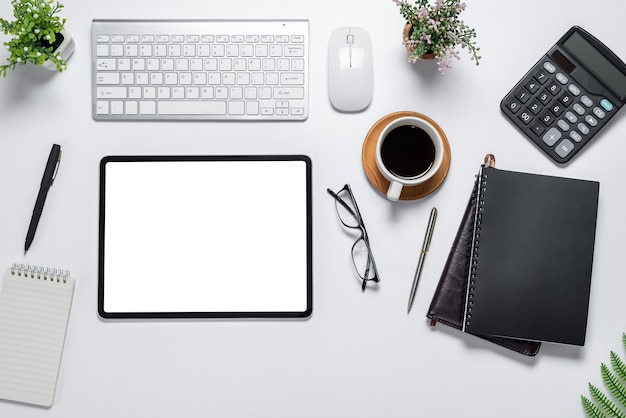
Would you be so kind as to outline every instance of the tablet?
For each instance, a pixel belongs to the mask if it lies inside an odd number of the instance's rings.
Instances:
[[[311,161],[307,156],[297,155],[282,156],[108,156],[101,160],[100,173],[98,314],[104,318],[304,318],[312,314],[312,248]]]

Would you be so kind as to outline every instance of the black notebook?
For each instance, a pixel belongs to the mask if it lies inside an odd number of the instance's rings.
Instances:
[[[463,324],[463,331],[477,334],[584,346],[591,279],[599,188],[599,182],[507,171],[483,166],[478,178],[478,194]]]

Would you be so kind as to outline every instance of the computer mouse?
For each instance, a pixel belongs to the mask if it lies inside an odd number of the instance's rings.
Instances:
[[[356,112],[367,108],[372,100],[373,88],[373,70],[371,38],[365,29],[357,27],[341,27],[333,31],[330,36],[328,54],[328,79],[329,97],[332,104],[338,111]]]

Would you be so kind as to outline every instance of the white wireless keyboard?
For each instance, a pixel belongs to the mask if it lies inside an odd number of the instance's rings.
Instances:
[[[257,20],[93,20],[92,25],[92,115],[97,120],[305,120],[308,115],[308,44],[309,20],[264,21]]]

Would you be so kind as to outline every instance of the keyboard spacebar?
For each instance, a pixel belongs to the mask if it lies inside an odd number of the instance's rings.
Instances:
[[[226,115],[226,102],[220,101],[164,101],[162,100],[158,102],[158,113],[162,115]]]

